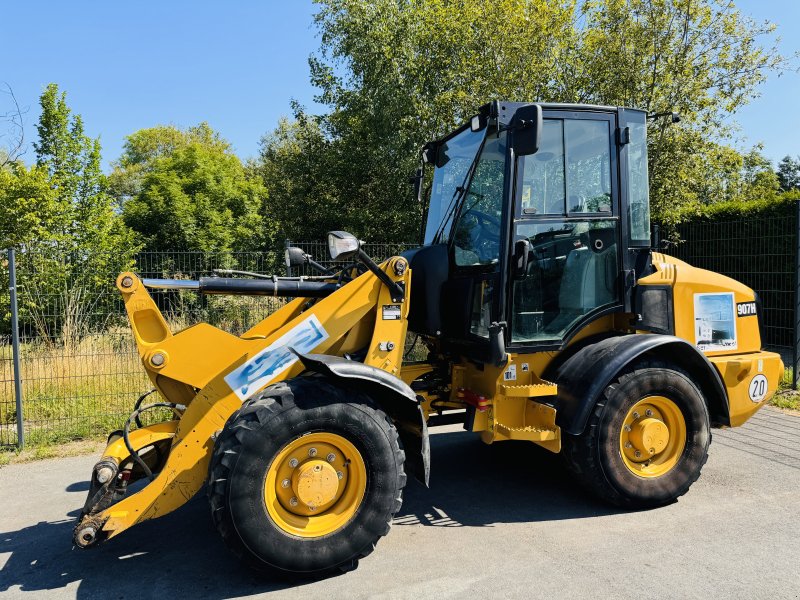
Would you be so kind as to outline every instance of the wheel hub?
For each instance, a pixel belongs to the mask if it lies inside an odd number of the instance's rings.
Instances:
[[[276,524],[288,533],[304,537],[316,537],[329,534],[341,527],[356,514],[366,490],[366,466],[358,449],[348,440],[340,435],[326,432],[314,432],[298,437],[290,442],[277,454],[268,467],[264,484],[264,500],[268,513]]]
[[[297,468],[292,478],[292,487],[299,502],[314,510],[328,504],[336,498],[339,486],[339,481],[336,470],[327,462],[323,460],[312,460],[304,463]]]
[[[647,478],[660,477],[673,468],[682,455],[686,442],[686,423],[680,408],[669,398],[662,396],[651,396],[638,401],[631,407],[622,424],[620,435],[620,449],[623,461],[627,468],[636,475]]]
[[[648,455],[654,455],[663,451],[669,440],[669,430],[666,424],[659,419],[650,417],[636,420],[631,427],[630,440],[635,448]]]

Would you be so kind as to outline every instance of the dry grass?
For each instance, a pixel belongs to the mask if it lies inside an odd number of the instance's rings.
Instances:
[[[38,340],[21,345],[21,368],[26,447],[44,446],[107,435],[109,431],[120,428],[131,411],[137,397],[152,387],[140,363],[130,330],[127,326],[109,327],[104,333],[84,335],[77,342],[73,338],[57,343]],[[184,300],[182,294],[166,315],[172,331],[176,332],[205,319],[227,331],[240,334],[284,304],[284,299],[248,297],[211,298],[200,311],[179,304]],[[16,441],[16,414],[10,345],[0,345],[0,446]]]
[[[0,452],[0,468],[10,464],[17,464],[52,458],[60,458],[93,454],[99,455],[105,447],[105,438],[97,438],[99,439],[82,440],[67,442],[56,445],[39,446],[21,451],[10,450]]]
[[[21,368],[24,418],[26,430],[26,445],[32,446],[53,444],[100,435],[120,426],[139,394],[151,387],[141,366],[129,333],[110,332],[102,335],[89,336],[70,349],[51,345],[25,344],[21,350]],[[0,439],[15,439],[16,415],[11,366],[11,361],[0,359],[0,435]]]

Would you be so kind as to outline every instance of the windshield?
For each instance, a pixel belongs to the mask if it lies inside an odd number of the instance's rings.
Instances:
[[[428,214],[426,223],[424,245],[435,242],[446,242],[451,228],[454,211],[452,210],[458,198],[460,189],[467,184],[466,178],[485,134],[485,128],[477,132],[466,129],[440,145],[437,152],[436,165],[433,176]],[[441,233],[437,240],[437,231]]]

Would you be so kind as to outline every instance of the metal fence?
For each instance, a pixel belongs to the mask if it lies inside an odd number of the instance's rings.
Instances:
[[[130,269],[142,277],[192,279],[212,274],[214,268],[229,268],[271,274],[282,267],[282,252],[248,253],[142,252],[122,265],[119,260],[97,260],[84,264],[85,257],[61,255],[45,251],[16,251],[16,266],[10,259],[14,254],[4,250],[0,256],[0,284],[4,293],[0,295],[0,446],[42,445],[97,435],[120,427],[131,410],[133,401],[151,386],[139,362],[121,298],[114,284],[117,271]],[[284,300],[270,297],[214,297],[186,291],[153,290],[151,294],[174,331],[204,320],[236,334],[243,333],[281,305]],[[7,293],[16,274],[15,294]],[[18,313],[18,325],[12,323],[11,314]],[[11,310],[15,295],[18,311]],[[23,400],[18,411],[17,395]]]
[[[137,396],[151,386],[139,362],[119,293],[114,286],[116,273],[127,268],[143,277],[196,279],[219,268],[270,274],[287,272],[282,249],[265,253],[144,252],[132,257],[91,257],[27,251],[16,252],[16,266],[9,252],[0,249],[0,446],[40,445],[99,435],[121,426]],[[761,219],[723,223],[689,223],[678,228],[682,243],[664,250],[692,264],[732,276],[758,291],[764,307],[765,344],[781,352],[787,365],[796,365],[798,336],[797,281],[798,259],[798,218]],[[203,296],[191,291],[153,291],[153,297],[174,331],[204,320],[236,334],[243,333],[285,302],[281,298]],[[408,248],[410,244],[367,244],[363,249],[379,262]],[[327,244],[316,242],[287,242],[285,246],[297,245],[323,265],[329,266]],[[18,323],[12,323],[12,302],[16,294]],[[293,275],[312,274],[306,267],[294,269]],[[10,285],[15,274],[16,286]]]

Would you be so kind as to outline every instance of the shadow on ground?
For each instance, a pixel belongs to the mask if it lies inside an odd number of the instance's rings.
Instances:
[[[56,589],[77,583],[77,598],[144,598],[170,594],[180,597],[191,595],[206,598],[224,598],[262,593],[287,587],[286,582],[264,580],[254,575],[227,552],[212,525],[204,494],[200,494],[181,509],[160,519],[143,523],[99,547],[86,551],[70,548],[71,536],[78,510],[62,521],[38,523],[17,531],[0,534],[0,554],[8,554],[8,559],[0,575],[0,592],[16,587],[27,592]],[[561,466],[558,457],[527,443],[512,442],[486,447],[472,433],[451,433],[432,436],[432,474],[430,490],[412,481],[406,489],[404,504],[396,519],[396,525],[451,526],[490,526],[496,523],[569,519],[610,514],[614,511],[595,502],[571,482]],[[376,554],[366,560],[375,560],[380,553],[380,545]],[[81,490],[81,483],[69,487]]]

